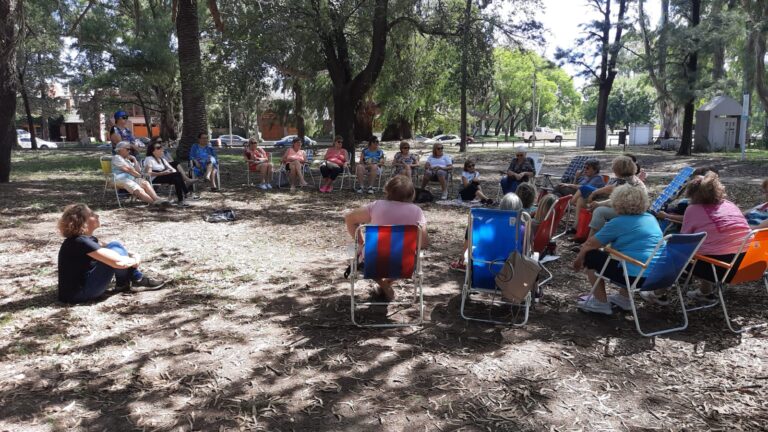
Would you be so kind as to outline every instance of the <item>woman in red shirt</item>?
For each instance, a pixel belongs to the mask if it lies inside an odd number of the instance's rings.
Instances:
[[[333,147],[328,150],[325,155],[323,164],[320,166],[320,170],[322,177],[321,184],[319,190],[324,193],[330,193],[333,189],[333,182],[343,171],[348,162],[348,152],[342,147],[343,143],[343,139],[338,134],[335,138]]]

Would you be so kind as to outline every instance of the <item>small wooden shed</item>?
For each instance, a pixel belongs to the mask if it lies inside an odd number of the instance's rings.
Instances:
[[[739,134],[739,123],[742,107],[737,101],[725,95],[721,95],[714,98],[704,105],[696,112],[694,142],[694,151],[701,152],[724,151],[731,151],[739,148],[738,138]]]

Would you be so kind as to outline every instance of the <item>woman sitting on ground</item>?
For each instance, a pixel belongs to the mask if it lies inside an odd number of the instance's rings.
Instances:
[[[259,147],[259,142],[257,138],[253,137],[248,140],[248,147],[244,152],[244,158],[247,160],[249,172],[261,174],[262,181],[258,188],[263,190],[272,189],[271,182],[273,175],[273,168],[268,153],[261,147]]]
[[[768,228],[768,201],[756,206],[744,213],[749,225],[753,229],[757,229]],[[764,195],[768,198],[768,179],[765,179],[762,183],[761,188]]]
[[[146,156],[144,163],[144,171],[146,175],[152,178],[152,184],[168,184],[173,185],[176,193],[178,206],[185,207],[190,206],[186,202],[186,197],[189,191],[183,177],[163,156],[165,150],[161,144],[155,143],[147,147]]]
[[[377,136],[371,136],[368,142],[368,146],[361,151],[359,163],[357,164],[356,171],[358,185],[356,191],[357,193],[362,194],[365,188],[366,175],[367,175],[368,185],[367,192],[373,195],[376,177],[382,175],[382,167],[385,156],[383,151],[379,147],[379,142]]]
[[[499,204],[499,209],[503,210],[519,212],[523,209],[523,203],[517,194],[510,192],[503,196]],[[466,271],[466,259],[468,258],[469,236],[469,230],[468,226],[465,230],[465,235],[462,253],[458,260],[451,263],[450,266],[451,270]],[[521,245],[523,240],[522,236],[524,232],[524,228],[521,224],[521,235],[520,239]]]
[[[211,184],[211,191],[218,191],[219,187],[218,182],[218,173],[219,167],[217,154],[209,142],[209,137],[207,133],[201,132],[198,136],[198,142],[191,147],[189,155],[190,161],[192,162],[194,175],[199,178],[202,177]]]
[[[590,159],[585,162],[584,167],[576,176],[576,183],[571,184],[567,183],[563,183],[558,185],[553,189],[553,193],[559,196],[573,195],[571,203],[575,206],[579,189],[583,186],[589,186],[596,190],[605,186],[605,183],[602,175],[600,175],[600,162],[596,159]],[[589,195],[588,191],[584,191]]]
[[[581,248],[573,265],[574,270],[579,271],[585,268],[589,281],[595,288],[591,296],[584,300],[578,302],[578,308],[587,311],[612,315],[611,304],[615,305],[624,310],[630,310],[629,292],[624,288],[620,289],[620,293],[607,296],[605,282],[601,277],[598,281],[597,272],[601,271],[610,254],[599,249],[610,244],[611,248],[640,262],[646,262],[663,236],[654,216],[646,211],[650,204],[646,189],[625,184],[615,188],[610,197],[612,205],[618,215],[606,223],[595,235],[588,238]],[[611,280],[624,285],[624,272],[619,261],[611,260],[603,275]],[[627,262],[626,266],[630,283],[632,283],[641,270],[638,266]]]
[[[527,157],[527,149],[521,145],[516,148],[515,158],[511,162],[500,182],[500,186],[504,195],[510,192],[516,192],[518,185],[526,182],[535,175],[535,165],[533,160]]]
[[[536,208],[535,201],[537,192],[535,187],[529,183],[523,183],[518,186],[516,193],[522,202],[523,207],[523,211],[527,213],[532,216],[536,213]]]
[[[399,152],[395,154],[393,162],[394,171],[394,175],[404,175],[412,179],[412,172],[419,167],[419,156],[410,152],[410,144],[406,141],[401,141],[399,146],[400,150]]]
[[[291,192],[295,192],[297,186],[305,187],[309,184],[305,181],[303,168],[307,161],[307,156],[305,151],[301,149],[302,145],[302,140],[298,136],[293,138],[291,148],[287,149],[282,157],[281,164],[285,168],[283,168],[288,174]]]
[[[718,175],[714,173],[707,173],[706,175],[693,178],[687,187],[686,194],[690,201],[685,211],[680,232],[684,234],[706,232],[707,236],[698,250],[698,254],[729,263],[733,260],[750,228],[744,216],[737,206],[726,198],[725,188],[720,181]],[[692,274],[701,280],[700,288],[688,292],[687,296],[692,299],[703,301],[713,301],[712,285],[714,281],[711,264],[701,261],[697,261]],[[718,277],[722,277],[726,270],[716,266]],[[734,276],[736,272],[730,272],[727,282]],[[741,257],[736,262],[737,268]]]
[[[141,262],[140,256],[127,251],[123,245],[116,241],[106,244],[101,243],[93,234],[100,225],[99,216],[84,204],[74,204],[66,207],[58,223],[58,230],[65,239],[60,248],[58,256],[58,300],[68,303],[80,303],[94,300],[102,296],[114,275],[116,279],[115,292],[128,291],[134,286],[157,290],[166,283],[148,278],[138,268]]]
[[[485,205],[493,205],[493,200],[488,198],[482,191],[480,184],[480,173],[476,170],[474,161],[468,159],[465,161],[461,178],[462,184],[462,188],[459,192],[459,196],[462,201],[467,201],[480,200],[481,203]]]
[[[333,147],[327,150],[324,158],[324,162],[320,165],[320,170],[322,178],[319,191],[325,193],[330,193],[333,189],[333,183],[338,176],[343,173],[344,168],[348,163],[348,154],[347,150],[343,148],[343,139],[340,135],[336,135],[334,142]]]
[[[120,142],[116,147],[116,153],[112,158],[111,164],[112,172],[115,184],[118,188],[126,190],[138,199],[149,204],[166,207],[170,204],[167,200],[159,198],[149,182],[143,179],[136,158],[130,154],[131,144],[126,142]]]
[[[411,180],[407,176],[399,175],[389,180],[384,187],[385,198],[353,210],[345,215],[345,222],[349,235],[354,239],[356,229],[361,225],[367,224],[380,225],[419,225],[421,229],[421,236],[422,247],[426,247],[428,243],[426,222],[426,218],[420,207],[414,204],[415,189]],[[379,289],[378,294],[382,295],[388,301],[392,301],[396,297],[393,287],[394,279],[376,279]]]

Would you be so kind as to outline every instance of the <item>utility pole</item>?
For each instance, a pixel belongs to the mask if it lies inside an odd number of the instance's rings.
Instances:
[[[228,109],[228,116],[229,138],[229,142],[228,147],[232,146],[232,138],[233,140],[232,133],[232,120],[231,111],[230,96],[228,95],[227,105]]]

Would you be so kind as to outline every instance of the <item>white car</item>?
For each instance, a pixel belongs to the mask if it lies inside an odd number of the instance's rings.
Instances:
[[[29,137],[30,135],[31,134],[27,131],[23,129],[16,129],[17,135],[17,137]]]
[[[412,136],[411,140],[418,143],[422,143],[428,140],[428,138],[418,134]]]
[[[57,149],[57,144],[53,142],[37,138],[37,147],[40,149]],[[21,136],[16,139],[19,147],[26,149],[31,149],[31,136]]]
[[[242,137],[237,135],[221,135],[215,139],[218,139],[222,145],[231,146],[241,146],[245,145],[248,141],[248,139]]]
[[[423,144],[432,145],[438,143],[447,144],[458,145],[461,140],[457,135],[447,134],[442,134],[434,137],[430,139],[425,140]]]
[[[561,142],[563,139],[562,133],[553,130],[553,129],[546,127],[537,127],[534,132],[526,131],[520,132],[520,136],[527,142],[536,141],[540,141]]]

